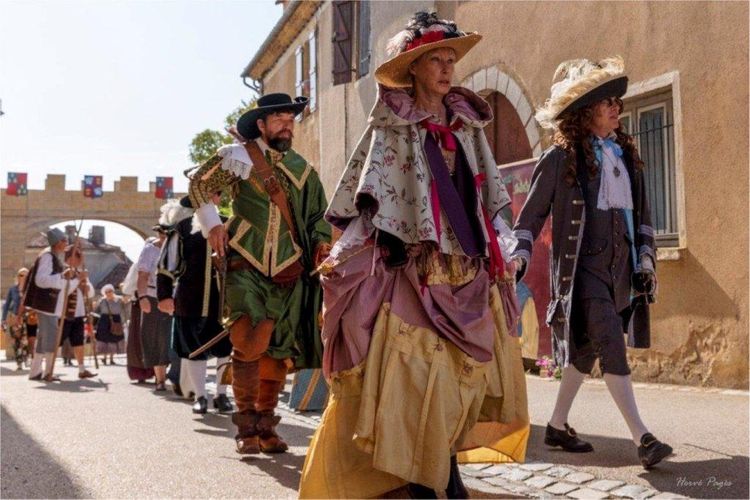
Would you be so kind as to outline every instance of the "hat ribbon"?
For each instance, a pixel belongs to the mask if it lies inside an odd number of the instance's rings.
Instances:
[[[408,51],[423,45],[436,42],[441,41],[445,39],[445,32],[441,31],[431,31],[411,41],[406,47],[405,51]]]

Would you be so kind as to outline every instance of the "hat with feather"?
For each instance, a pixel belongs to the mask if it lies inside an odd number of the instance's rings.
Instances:
[[[557,122],[567,114],[603,99],[610,97],[621,97],[626,93],[628,81],[625,71],[623,59],[617,55],[595,62],[585,59],[576,59],[563,62],[558,67],[553,78],[550,97],[542,107],[538,108],[535,116],[537,120],[543,127],[551,129],[557,128]]]
[[[395,88],[412,87],[412,80],[409,71],[410,64],[429,51],[441,48],[450,48],[454,50],[457,62],[482,39],[481,35],[474,33],[466,33],[459,30],[454,22],[437,18],[437,13],[417,12],[407,25],[405,29],[390,39],[386,47],[390,58],[375,70],[375,80],[386,87]]]

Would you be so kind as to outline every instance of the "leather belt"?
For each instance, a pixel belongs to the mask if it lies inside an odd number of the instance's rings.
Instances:
[[[241,258],[235,258],[228,260],[227,265],[227,272],[230,272],[256,269],[250,262],[245,259],[240,257]]]

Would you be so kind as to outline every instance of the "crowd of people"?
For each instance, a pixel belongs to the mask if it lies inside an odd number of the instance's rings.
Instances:
[[[331,200],[327,200],[316,170],[292,148],[295,118],[307,105],[307,98],[265,94],[230,130],[236,139],[190,173],[189,195],[163,205],[159,222],[137,261],[133,301],[118,299],[112,286],[105,286],[97,306],[96,350],[110,361],[126,348],[122,329],[130,315],[127,351],[129,377],[139,383],[154,377],[156,391],[165,391],[167,378],[184,393],[189,385],[196,413],[207,412],[206,369],[209,357],[217,358],[217,389],[212,404],[219,412],[232,412],[238,454],[281,453],[289,448],[278,432],[277,400],[289,372],[321,368],[331,389],[327,407],[310,446],[301,476],[300,497],[368,499],[403,488],[414,498],[467,497],[457,466],[459,462],[524,460],[530,427],[520,344],[515,336],[518,313],[514,284],[528,272],[533,244],[548,217],[552,214],[552,302],[548,308],[555,357],[564,370],[556,405],[543,442],[570,452],[594,451],[568,424],[568,413],[582,381],[598,360],[609,390],[631,432],[640,462],[648,469],[670,455],[673,450],[650,433],[637,412],[625,345],[648,347],[648,305],[656,289],[654,242],[641,162],[633,140],[618,123],[628,79],[621,58],[564,61],[556,71],[549,99],[535,117],[553,132],[552,143],[536,164],[526,204],[514,218],[483,128],[495,118],[488,104],[472,91],[451,85],[455,64],[482,39],[479,34],[461,32],[454,23],[420,11],[389,43],[390,58],[377,69],[378,95],[361,140],[346,165]],[[27,337],[38,323],[30,378],[53,381],[54,350],[69,337],[82,379],[93,375],[83,367],[81,331],[91,290],[77,252],[67,249],[63,234],[53,228],[47,233],[50,247],[38,257],[30,273],[23,268],[9,296],[7,310],[25,306]],[[231,199],[231,218],[221,217],[217,209],[222,192]],[[342,233],[332,247],[332,226]],[[235,409],[225,393],[232,385]]]

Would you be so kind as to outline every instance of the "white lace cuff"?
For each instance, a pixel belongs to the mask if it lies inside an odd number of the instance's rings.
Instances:
[[[514,249],[518,241],[517,239],[502,217],[498,214],[493,221],[493,226],[497,234],[497,239],[503,258],[506,263],[510,262],[512,250]]]
[[[206,238],[208,238],[209,233],[212,228],[222,224],[222,222],[215,205],[211,202],[201,205],[195,212],[195,215],[201,230],[202,235]]]
[[[229,144],[218,149],[217,153],[222,159],[221,168],[244,180],[249,177],[252,167],[252,162],[243,144]]]

